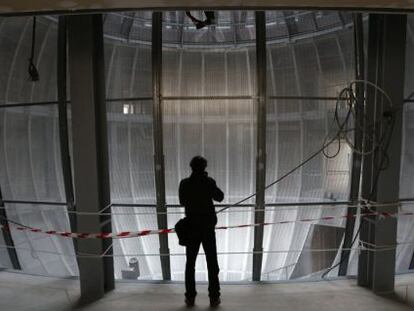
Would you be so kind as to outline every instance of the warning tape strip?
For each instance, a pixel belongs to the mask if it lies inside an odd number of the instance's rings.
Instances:
[[[138,237],[159,234],[168,234],[176,232],[173,228],[168,229],[152,230],[130,231],[124,231],[116,233],[111,232],[89,233],[77,233],[73,232],[49,230],[47,231],[41,229],[28,226],[22,226],[11,224],[0,226],[4,230],[10,230],[27,231],[35,233],[41,233],[54,236],[58,236],[70,238],[91,239],[91,238],[98,239],[116,239]],[[359,217],[379,216],[380,218],[404,216],[413,216],[414,212],[397,212],[393,213],[389,212],[372,212],[361,213],[360,215],[354,214],[348,214],[340,216],[326,216],[318,218],[306,218],[298,220],[289,220],[273,222],[268,222],[251,224],[227,226],[219,226],[215,228],[218,230],[222,230],[238,228],[243,228],[272,225],[296,223],[300,222],[303,223],[308,223],[316,221],[328,221],[338,219],[347,219]]]
[[[100,239],[107,239],[111,238],[114,239],[138,237],[150,235],[175,233],[174,229],[147,230],[135,231],[124,231],[116,233],[109,232],[91,233],[78,233],[62,231],[49,230],[47,231],[37,228],[17,226],[9,226],[1,226],[6,230],[12,229],[20,231],[27,231],[35,233],[39,233],[70,238],[74,238],[87,239],[91,238]],[[220,226],[215,228],[218,230],[222,230],[238,228],[242,228],[262,226],[281,224],[285,224],[301,222],[306,223],[316,221],[327,221],[337,219],[353,218],[358,216],[353,214],[348,214],[341,216],[327,216],[319,218],[311,218],[296,220],[290,220],[274,222],[270,222],[251,224],[228,226]],[[378,216],[383,217],[396,217],[400,215],[406,216],[410,215],[414,215],[414,212],[393,213],[383,212],[369,212],[360,214],[360,217]]]

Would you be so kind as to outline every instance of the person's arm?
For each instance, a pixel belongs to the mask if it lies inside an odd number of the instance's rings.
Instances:
[[[224,197],[224,193],[222,191],[219,187],[217,187],[215,180],[211,178],[209,178],[209,182],[210,182],[212,196],[213,200],[219,202],[223,201]]]

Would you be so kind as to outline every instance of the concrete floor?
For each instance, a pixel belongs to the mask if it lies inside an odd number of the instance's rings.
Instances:
[[[397,277],[396,293],[393,298],[389,298],[377,296],[365,289],[355,286],[355,280],[343,280],[316,282],[272,284],[222,285],[222,305],[218,310],[224,311],[229,310],[247,310],[251,311],[284,310],[295,311],[299,310],[316,311],[334,310],[338,311],[347,310],[357,311],[362,310],[413,310],[414,302],[414,275],[406,275]],[[79,297],[78,280],[66,280],[44,277],[39,277],[7,272],[0,272],[0,310],[7,310],[56,311],[73,309],[91,311],[95,310],[104,311],[143,310],[172,311],[187,310],[183,303],[183,284],[154,284],[118,283],[116,290],[108,294],[101,300],[81,308],[76,306]],[[198,286],[199,295],[195,307],[190,310],[209,310],[206,284]]]

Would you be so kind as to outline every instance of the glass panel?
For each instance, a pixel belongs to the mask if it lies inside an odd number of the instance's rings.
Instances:
[[[129,13],[106,13],[104,26],[105,36],[106,91],[107,101],[108,138],[111,198],[112,203],[123,204],[154,204],[154,207],[116,206],[112,208],[112,228],[114,232],[133,231],[158,228],[155,205],[156,201],[154,162],[153,131],[153,103],[151,99],[142,98],[152,98],[151,28],[152,30],[151,12]],[[134,279],[153,280],[162,279],[161,267],[159,255],[160,250],[158,236],[153,235],[136,238],[113,240],[115,279]],[[136,36],[144,36],[150,42],[118,40],[121,38],[130,39]],[[139,274],[135,274],[130,263],[136,260],[139,267]]]
[[[253,246],[253,228],[236,228],[238,229],[216,230],[216,239],[217,243],[218,259],[220,270],[220,280],[225,281],[244,281],[251,280],[252,254],[247,252],[252,252]],[[218,222],[217,226],[228,226],[254,223],[254,215],[252,207],[239,207],[230,209],[218,214]],[[171,254],[182,254],[179,256],[171,256],[172,279],[183,281],[185,268],[185,248],[179,245],[176,234],[169,235],[169,243]],[[198,256],[196,267],[196,281],[207,281],[208,277],[205,256]],[[184,208],[169,208],[168,223],[169,227],[173,227],[178,220],[184,216]],[[236,252],[241,254],[228,254]],[[202,253],[202,247],[199,252]]]
[[[0,134],[3,139],[0,145],[0,181],[4,199],[61,202],[65,202],[65,195],[60,158],[58,125],[56,105],[42,106],[18,107],[0,109]]]
[[[6,244],[4,238],[3,234],[4,233],[0,234],[0,268],[1,268],[13,269],[12,262],[11,264],[10,258]]]
[[[414,144],[412,138],[414,134],[414,128],[413,124],[414,120],[414,107],[413,103],[406,103],[404,107],[403,114],[403,128],[402,132],[403,136],[402,147],[401,167],[400,186],[400,198],[414,198],[414,189],[412,181],[412,177],[414,173]]]
[[[205,156],[209,162],[207,170],[212,177],[216,179],[218,186],[222,188],[225,194],[224,203],[233,203],[250,195],[255,191],[255,167],[256,139],[255,116],[253,102],[249,100],[241,100],[201,101],[163,101],[164,125],[164,145],[166,176],[166,185],[167,203],[172,204],[178,204],[178,186],[181,179],[190,175],[189,161],[196,155],[200,154]]]
[[[26,231],[21,231],[13,230],[13,224],[9,224],[12,228],[11,232],[23,272],[43,275],[64,276],[74,276],[78,275],[78,270],[74,250],[73,240],[69,238],[48,235]],[[67,206],[26,205],[6,204],[6,210],[9,220],[17,222],[25,225],[44,230],[66,231],[70,231],[69,219],[67,213]]]
[[[128,44],[105,38],[104,42],[105,48],[106,76],[106,95],[108,99],[121,98],[125,100],[138,97],[152,97],[152,78],[151,55],[151,46],[147,45],[137,44],[132,43]]]
[[[39,105],[23,107],[12,107],[0,109],[0,135],[3,139],[0,145],[0,187],[5,200],[65,202],[65,194],[61,164],[57,105]],[[56,69],[57,61],[57,19],[49,16],[37,16],[34,62],[39,72],[39,81],[32,82],[28,71],[32,40],[32,17],[20,17],[0,18],[0,65],[3,70],[0,76],[0,104],[40,103],[56,101],[57,93]],[[23,271],[29,273],[58,276],[73,276],[78,275],[77,265],[72,240],[67,238],[49,236],[37,233],[21,232],[12,229],[11,233]],[[70,231],[66,206],[54,206],[11,204],[6,204],[6,212],[9,219],[31,226],[47,230],[55,230]]]
[[[34,102],[57,101],[56,65],[57,61],[57,24],[54,18],[46,16],[37,16],[35,55],[34,61],[39,73],[39,81],[32,82],[28,71],[32,40],[32,23],[33,19],[30,17],[9,17],[1,20],[0,33],[0,68],[2,68],[0,75],[0,104],[9,104],[25,102]]]
[[[314,251],[324,249],[339,249],[343,236],[343,229],[345,226],[345,218],[340,218],[348,213],[346,206],[316,206],[278,207],[276,208],[268,207],[266,213],[266,222],[270,222],[293,221],[288,223],[265,226],[264,233],[264,252],[262,274],[262,280],[287,280],[300,278],[301,279],[320,279],[322,273],[335,262],[338,262],[338,251]],[[330,221],[294,222],[303,219],[311,219],[320,218],[327,216],[338,217]],[[318,224],[319,231],[314,230]],[[327,276],[335,276],[335,272],[331,274]],[[309,253],[310,248],[315,250]]]
[[[276,180],[314,154],[322,147],[328,134],[332,137],[336,134],[337,127],[331,128],[335,106],[335,102],[331,101],[301,100],[268,100],[267,127],[267,184]],[[345,219],[341,218],[329,221],[318,221],[310,223],[296,222],[266,226],[264,230],[264,251],[269,253],[264,254],[262,276],[263,280],[287,280],[301,278],[319,278],[323,270],[329,267],[339,257],[339,252],[334,251],[326,252],[310,252],[302,250],[313,248],[321,249],[328,248],[339,249],[342,241]],[[342,141],[339,154],[331,159],[327,159],[321,153],[283,180],[266,191],[266,202],[299,202],[344,201],[348,199],[351,162],[351,149]],[[331,216],[335,217],[345,215],[348,210],[343,206],[315,206],[266,208],[266,222],[294,221],[304,219]],[[339,146],[335,143],[325,150],[330,154],[334,154]],[[336,271],[332,271],[328,276],[335,276]],[[339,114],[343,114],[340,109]]]
[[[414,212],[414,189],[412,181],[412,177],[414,172],[414,146],[413,141],[414,129],[413,125],[414,119],[414,108],[413,103],[407,102],[404,107],[403,114],[402,145],[400,183],[400,189],[399,198],[407,200],[401,203],[402,205],[398,211],[405,212]],[[414,217],[401,215],[398,218],[397,242],[402,244],[397,247],[396,260],[396,273],[403,273],[414,268],[414,230]],[[414,91],[413,85],[414,61],[412,54],[414,50],[414,37],[413,33],[414,27],[414,14],[407,14],[406,52],[405,81],[405,98],[414,99],[412,95]]]
[[[129,203],[152,204],[156,203],[155,183],[153,157],[153,139],[152,116],[152,101],[123,101],[121,102],[110,102],[107,104],[108,120],[108,138],[110,167],[111,189],[111,198],[113,203]]]
[[[324,142],[330,125],[332,116],[329,112],[333,109],[335,103],[326,101],[268,101],[267,132],[267,184],[279,178],[319,150]],[[308,248],[339,248],[342,237],[342,231],[335,230],[328,235],[329,230],[324,227],[318,227],[320,231],[315,231],[315,225],[299,222],[266,226],[264,233],[264,250],[271,253],[264,254],[262,276],[263,280],[287,280],[297,278],[319,278],[320,274],[316,273],[332,264],[336,252],[308,253],[302,250]],[[279,202],[291,202],[300,201],[304,202],[339,201],[347,200],[350,165],[350,148],[343,142],[339,155],[332,159],[326,159],[321,153],[305,165],[271,188],[266,193],[266,203]],[[266,215],[266,222],[292,221],[310,218],[318,218],[326,216],[340,216],[346,213],[344,206],[326,208],[325,206],[307,206],[303,207],[268,208]],[[345,219],[339,219],[334,221],[316,222],[323,225],[341,227],[345,226]],[[336,152],[337,145],[326,149],[329,154]],[[335,237],[329,240],[333,232]]]
[[[110,36],[109,30],[115,32],[114,25],[121,24],[120,29],[139,25],[130,24],[131,18],[141,16],[149,18],[149,23],[144,24],[151,32],[151,12],[141,12],[141,14],[129,13],[119,13],[107,14],[105,20],[105,54],[106,74],[108,126],[108,137],[111,183],[111,197],[113,203],[132,203],[155,204],[156,200],[154,176],[153,149],[152,100],[137,100],[137,98],[152,97],[151,45],[138,42],[124,41],[115,40],[119,37]]]
[[[251,96],[256,94],[256,86],[255,79],[256,71],[255,50],[250,48],[244,48],[228,50],[218,50],[210,51],[206,49],[201,50],[173,49],[164,48],[163,53],[163,96]]]
[[[205,99],[180,99],[180,97],[197,96],[254,96],[256,92],[256,57],[254,44],[248,47],[240,45],[231,49],[223,49],[222,44],[239,42],[254,39],[255,33],[254,12],[216,11],[217,24],[197,31],[183,12],[169,12],[164,14],[163,37],[163,96],[178,96],[177,100],[163,100],[164,143],[167,203],[178,204],[178,182],[190,174],[189,162],[193,156],[200,154],[207,158],[209,175],[213,177],[225,194],[224,203],[233,203],[255,192],[256,118],[254,101],[249,99]],[[253,228],[221,230],[216,231],[218,252],[223,254],[218,256],[220,268],[220,279],[226,281],[238,281],[251,279],[251,254],[232,255],[228,252],[250,252],[253,247]],[[218,225],[228,225],[252,223],[254,218],[250,208],[241,208],[243,211],[232,210],[218,215]],[[171,256],[172,279],[184,281],[185,256]],[[205,256],[199,257],[196,268],[198,280],[208,280]],[[175,235],[171,235],[169,243],[171,253],[185,254],[185,249],[179,246]],[[170,228],[183,216],[183,209],[173,209],[168,209],[182,214],[169,214],[168,222]],[[170,44],[181,40],[180,48],[173,48]],[[192,12],[198,19],[203,16],[203,12]],[[173,22],[178,22],[177,18],[185,25],[181,28]]]
[[[414,269],[414,263],[413,259],[414,249],[414,216],[409,216],[402,215],[398,216],[397,237],[397,242],[398,244],[396,254],[396,273],[404,273],[410,270]],[[400,211],[401,213],[410,212],[414,212],[414,202],[407,202],[402,204]]]
[[[336,134],[337,127],[330,128],[333,118],[332,111],[335,106],[335,102],[323,101],[298,101],[286,100],[282,101],[268,100],[267,129],[267,184],[273,182],[307,159],[320,149],[324,143],[329,132],[331,137]],[[342,141],[339,155],[329,160],[321,153],[266,192],[267,203],[280,202],[338,201],[348,200],[348,187],[351,165],[351,150],[346,143]],[[325,151],[331,155],[338,151],[336,141]]]
[[[153,280],[162,279],[161,266],[159,256],[160,250],[159,246],[158,235],[150,235],[136,238],[119,239],[113,240],[114,244],[114,252],[115,278],[119,279],[124,278],[128,279],[126,271],[132,270],[129,264],[130,260],[134,258],[138,260],[140,274],[138,279],[143,280]],[[157,217],[155,207],[130,207],[123,206],[119,207],[112,207],[112,228],[114,232],[129,231],[137,231],[157,228]]]
[[[249,227],[247,228],[235,228],[224,230],[216,230],[217,246],[218,252],[224,253],[223,255],[219,255],[220,276],[223,281],[244,281],[251,280],[252,274],[252,256],[254,236],[254,227]],[[249,224],[254,223],[254,207],[238,207],[229,209],[219,214],[218,215],[218,226],[231,226]],[[232,253],[234,252],[240,252],[240,254],[224,254],[227,253]]]
[[[413,125],[414,119],[414,107],[412,103],[406,103],[403,112],[403,116],[404,120],[403,125],[403,135],[401,163],[400,188],[400,198],[408,200],[410,202],[404,202],[399,211],[406,212],[410,212],[414,211],[414,190],[412,182],[412,178],[414,171],[414,146],[412,138],[414,134],[414,129]],[[398,219],[397,242],[404,244],[397,246],[396,263],[396,272],[405,272],[414,269],[413,254],[414,256],[414,234],[413,230],[414,226],[414,217],[410,216],[399,216]],[[410,57],[406,59],[409,61]]]
[[[329,97],[336,96],[353,78],[354,73],[353,60],[353,31],[350,23],[350,27],[342,28],[331,28],[329,32],[323,32],[317,29],[320,33],[308,35],[309,39],[294,40],[288,44],[270,40],[268,36],[268,91],[271,96],[324,96]],[[272,12],[267,12],[267,20],[276,19],[273,23],[267,23],[267,31],[272,35],[275,25],[282,24],[290,33],[290,37],[306,32],[315,32],[315,22],[310,22],[313,12],[306,12],[285,16],[283,20]]]
[[[171,271],[171,276],[172,280],[179,280],[183,281],[185,278],[185,264],[186,260],[185,253],[185,248],[179,245],[178,238],[176,234],[170,234],[169,237],[169,242],[170,254],[177,254],[170,257]],[[168,210],[168,228],[173,228],[180,219],[184,217],[184,208],[171,208],[171,206]],[[200,280],[200,277],[204,279],[204,276],[201,276],[197,273],[201,270],[205,270],[206,262],[204,256],[199,256],[196,262],[196,280]],[[176,196],[178,196],[178,187]]]

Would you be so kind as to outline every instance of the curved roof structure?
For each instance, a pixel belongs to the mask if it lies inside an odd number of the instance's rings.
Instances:
[[[314,0],[312,1],[306,0],[217,0],[213,1],[209,0],[200,0],[196,1],[186,0],[142,0],[138,1],[130,0],[84,0],[80,1],[76,0],[41,0],[25,1],[3,0],[0,6],[0,14],[44,13],[51,14],[58,12],[65,13],[71,13],[79,11],[126,10],[151,10],[155,9],[172,10],[182,8],[193,8],[198,9],[202,8],[251,9],[263,8],[270,9],[289,9],[293,8],[304,9],[349,9],[354,10],[358,9],[381,10],[385,11],[394,10],[392,11],[410,10],[414,9],[414,1],[392,0],[394,1],[384,0],[373,1],[367,0]]]
[[[189,18],[185,16],[185,11],[168,11],[163,13],[163,39],[164,45],[173,46],[202,47],[215,45],[219,47],[228,46],[255,45],[255,20],[254,11],[216,11],[216,21],[214,25],[197,30]],[[309,37],[314,37],[346,28],[352,27],[352,14],[335,11],[268,11],[266,15],[267,37],[268,44],[280,42],[290,42]],[[145,11],[113,13],[105,15],[104,26],[105,35],[113,39],[123,40],[132,43],[151,44],[151,12]],[[202,11],[192,11],[193,16],[200,19],[204,18]]]

